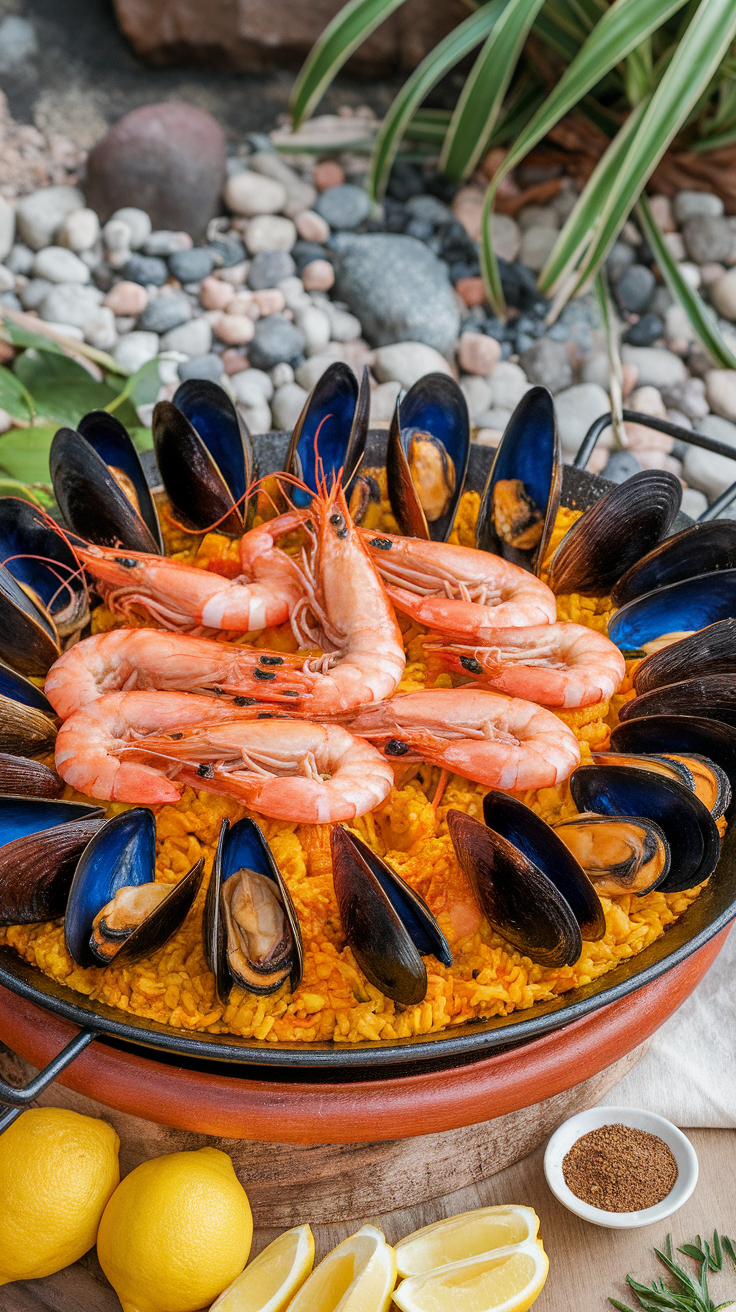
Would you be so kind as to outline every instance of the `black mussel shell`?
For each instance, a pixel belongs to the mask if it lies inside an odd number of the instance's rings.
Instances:
[[[65,522],[75,533],[89,542],[108,547],[121,547],[150,554],[162,554],[160,533],[155,536],[102,457],[79,431],[61,427],[56,433],[51,444],[49,462],[54,493]]]
[[[693,774],[684,763],[660,754],[640,753],[623,753],[612,750],[591,753],[595,765],[619,765],[648,770],[657,775],[680,782],[691,791],[695,791]]]
[[[633,753],[654,751],[666,755],[701,758],[717,765],[727,776],[733,797],[736,793],[736,729],[709,718],[692,715],[658,715],[620,723],[612,732],[611,745],[614,750]],[[732,803],[726,802],[726,811]]]
[[[702,800],[716,820],[725,813],[731,802],[732,790],[728,775],[722,767],[702,754],[693,752],[670,754],[624,753],[611,749],[604,752],[593,752],[593,762],[598,765],[619,765],[648,770],[681,783]]]
[[[574,523],[561,542],[552,560],[548,584],[556,594],[578,593],[604,595],[637,560],[665,537],[678,511],[682,497],[682,488],[678,479],[667,471],[643,470],[607,492]]]
[[[715,674],[727,674],[736,675],[736,619],[727,619],[720,621],[655,651],[638,666],[633,675],[633,684],[638,695],[666,685],[681,682],[691,677]]]
[[[698,523],[666,539],[633,565],[618,581],[611,594],[614,605],[620,607],[638,597],[656,589],[697,575],[736,567],[736,521],[717,519],[709,522]]]
[[[476,529],[476,545],[527,569],[538,571],[545,556],[559,506],[561,487],[561,455],[552,395],[546,387],[534,386],[523,396],[510,419],[496,453],[481,500]]]
[[[64,787],[64,782],[53,769],[36,760],[14,755],[0,751],[0,795],[11,795],[27,797],[50,798],[59,797]]]
[[[724,675],[715,674],[690,679],[646,692],[623,704],[618,715],[622,722],[652,715],[687,715],[702,716],[736,726],[736,675]]]
[[[40,754],[53,748],[57,732],[53,707],[40,689],[13,669],[0,661],[0,750],[18,755]]]
[[[368,431],[370,396],[368,369],[363,369],[360,385],[352,369],[343,362],[336,362],[329,366],[318,380],[308,398],[293,430],[285,462],[285,470],[305,482],[309,492],[296,488],[290,489],[290,497],[298,507],[307,507],[318,488],[318,477],[325,476],[329,485],[339,470],[344,469],[343,486],[348,490],[362,460]]]
[[[244,518],[243,498],[253,478],[254,460],[251,439],[228,393],[217,384],[208,380],[190,379],[181,383],[173,397],[173,402],[190,422],[204,443],[225,480],[233,498],[241,504],[241,514]]]
[[[75,867],[86,846],[104,822],[104,813],[100,808],[78,803],[14,796],[0,796],[0,925],[34,923],[63,916]]]
[[[426,537],[445,542],[451,533],[466,477],[470,451],[470,424],[466,400],[454,379],[442,373],[430,373],[419,379],[397,405],[390,433],[386,464],[389,499],[401,532],[408,536]],[[413,444],[425,440],[436,450],[437,473],[445,483],[444,508],[438,516],[430,520],[423,510],[418,488],[414,484],[410,468]],[[390,449],[399,435],[404,458],[403,463],[396,452]],[[454,472],[451,480],[448,476],[449,460]],[[421,531],[423,519],[427,531]]]
[[[97,453],[124,490],[126,485],[130,496],[137,502],[139,514],[157,545],[156,549],[162,553],[164,549],[158,517],[152,495],[137,451],[129,434],[121,422],[113,415],[103,410],[95,410],[86,414],[79,422],[77,430]]]
[[[85,967],[102,964],[129,964],[151,954],[161,947],[179,928],[195,899],[203,876],[204,863],[201,859],[171,890],[167,897],[127,937],[121,938],[119,947],[112,958],[96,954],[91,942],[94,919],[121,888],[142,885],[154,882],[156,819],[150,809],[139,807],[118,814],[104,824],[86,848],[77,866],[69,893],[64,923],[66,947],[76,964]]]
[[[257,995],[271,994],[280,988],[288,976],[291,990],[295,990],[301,981],[303,969],[303,949],[301,932],[297,914],[286,884],[260,827],[251,819],[244,819],[231,826],[226,818],[222,824],[203,914],[203,941],[206,961],[215,978],[217,993],[222,1002],[227,1002],[235,984]],[[281,958],[277,981],[269,982],[266,973],[262,985],[252,978],[245,979],[233,971],[228,959],[227,935],[221,897],[222,886],[241,870],[250,870],[272,882],[283,911],[291,942],[288,957]],[[257,976],[257,967],[252,972]]]
[[[595,941],[604,936],[606,930],[604,913],[598,897],[589,880],[551,828],[524,804],[500,791],[489,791],[483,801],[484,818],[487,825],[516,847],[553,882],[576,916],[584,941]]]
[[[66,538],[40,509],[29,502],[13,497],[1,497],[0,502],[0,560],[19,583],[33,592],[51,616],[59,634],[65,636],[80,630],[88,620],[88,599],[83,573]]]
[[[448,828],[459,863],[470,882],[480,906],[492,927],[522,953],[536,963],[552,969],[575,964],[582,952],[582,937],[579,923],[569,904],[551,879],[501,834],[466,813],[450,809],[447,815]],[[566,854],[568,862],[574,861],[560,840],[556,839]]]
[[[60,654],[61,649],[58,634],[51,618],[40,601],[35,603],[7,569],[0,565],[0,657],[21,674],[26,676],[43,677]]]
[[[736,618],[736,569],[725,569],[713,573],[703,574],[654,590],[628,603],[614,614],[608,624],[608,637],[624,652],[639,652],[646,644],[672,633],[691,633],[728,618]]]
[[[578,767],[570,777],[570,789],[574,802],[580,811],[609,815],[643,816],[657,823],[664,833],[671,852],[671,867],[667,879],[659,886],[662,892],[677,892],[694,887],[708,878],[716,867],[720,850],[720,839],[714,819],[703,803],[681,784],[659,777],[648,771],[622,766],[605,766],[591,765]]]
[[[361,969],[370,983],[395,1002],[408,1006],[424,1001],[427,989],[427,972],[422,956],[402,918],[376,876],[342,826],[336,824],[331,830],[331,844],[334,885],[344,934]]]
[[[570,849],[600,894],[609,896],[631,892],[640,897],[663,883],[669,872],[671,861],[670,849],[664,834],[658,825],[644,817],[611,817],[592,814],[586,814],[557,823],[553,827],[556,833]],[[621,840],[616,855],[621,856],[620,845],[629,841],[632,855],[616,862],[611,853],[595,852],[575,839],[587,830]]]
[[[172,402],[160,401],[154,407],[152,429],[158,467],[175,517],[185,529],[200,531],[215,528],[238,537],[248,517],[246,494],[252,480],[254,464],[251,442],[232,402],[224,389],[209,381],[192,379],[180,384]]]
[[[395,870],[356,835],[344,827],[344,834],[347,840],[370,869],[402,921],[421,956],[433,955],[448,968],[452,963],[452,953],[446,940],[427,904]]]

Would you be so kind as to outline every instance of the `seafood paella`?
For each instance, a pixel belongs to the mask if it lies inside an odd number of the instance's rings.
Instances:
[[[55,437],[50,456],[58,519],[12,497],[0,500],[0,941],[67,987],[126,1012],[179,1028],[283,1043],[399,1040],[533,1007],[592,981],[641,952],[682,916],[716,868],[730,804],[736,754],[736,706],[731,699],[736,629],[736,523],[703,524],[668,537],[682,494],[671,474],[648,470],[609,492],[584,514],[560,505],[560,454],[551,395],[533,387],[512,416],[481,495],[465,488],[470,431],[464,397],[452,379],[429,374],[397,404],[383,468],[365,466],[369,384],[338,363],[319,380],[292,435],[283,470],[258,478],[251,444],[226,393],[212,383],[188,382],[155,408],[152,430],[164,493],[151,496],[133,444],[114,416],[96,411]]]

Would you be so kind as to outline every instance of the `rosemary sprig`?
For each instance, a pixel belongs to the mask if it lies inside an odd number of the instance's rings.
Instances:
[[[661,1278],[646,1286],[627,1274],[626,1282],[636,1296],[639,1307],[644,1312],[718,1312],[735,1304],[736,1298],[716,1305],[711,1298],[708,1287],[708,1273],[722,1271],[724,1252],[736,1266],[736,1244],[728,1236],[720,1236],[714,1229],[712,1243],[697,1236],[694,1244],[684,1244],[677,1250],[700,1264],[698,1278],[694,1277],[679,1265],[673,1253],[671,1235],[667,1235],[663,1251],[655,1248],[654,1252],[676,1282],[674,1288]],[[608,1300],[618,1312],[636,1312],[632,1308],[613,1298]]]

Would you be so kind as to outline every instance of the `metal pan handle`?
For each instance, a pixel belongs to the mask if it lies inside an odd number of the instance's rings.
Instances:
[[[666,420],[624,409],[622,413],[625,421],[639,424],[664,433],[676,439],[736,461],[736,448],[687,429]],[[603,431],[611,424],[612,418],[611,414],[604,414],[594,421],[587,433],[572,463],[575,468],[584,469]],[[699,517],[698,522],[706,522],[714,519],[736,499],[736,480]]]
[[[25,1087],[17,1088],[0,1079],[0,1104],[9,1106],[10,1110],[0,1117],[0,1134],[12,1124],[22,1112],[27,1107],[52,1083],[63,1070],[67,1068],[95,1037],[95,1031],[83,1028]]]

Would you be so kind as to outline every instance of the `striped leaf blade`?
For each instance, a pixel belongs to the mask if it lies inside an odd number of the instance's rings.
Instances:
[[[348,0],[325,29],[311,50],[295,81],[290,106],[295,131],[309,116],[331,82],[350,56],[376,28],[402,4],[405,0]]]

